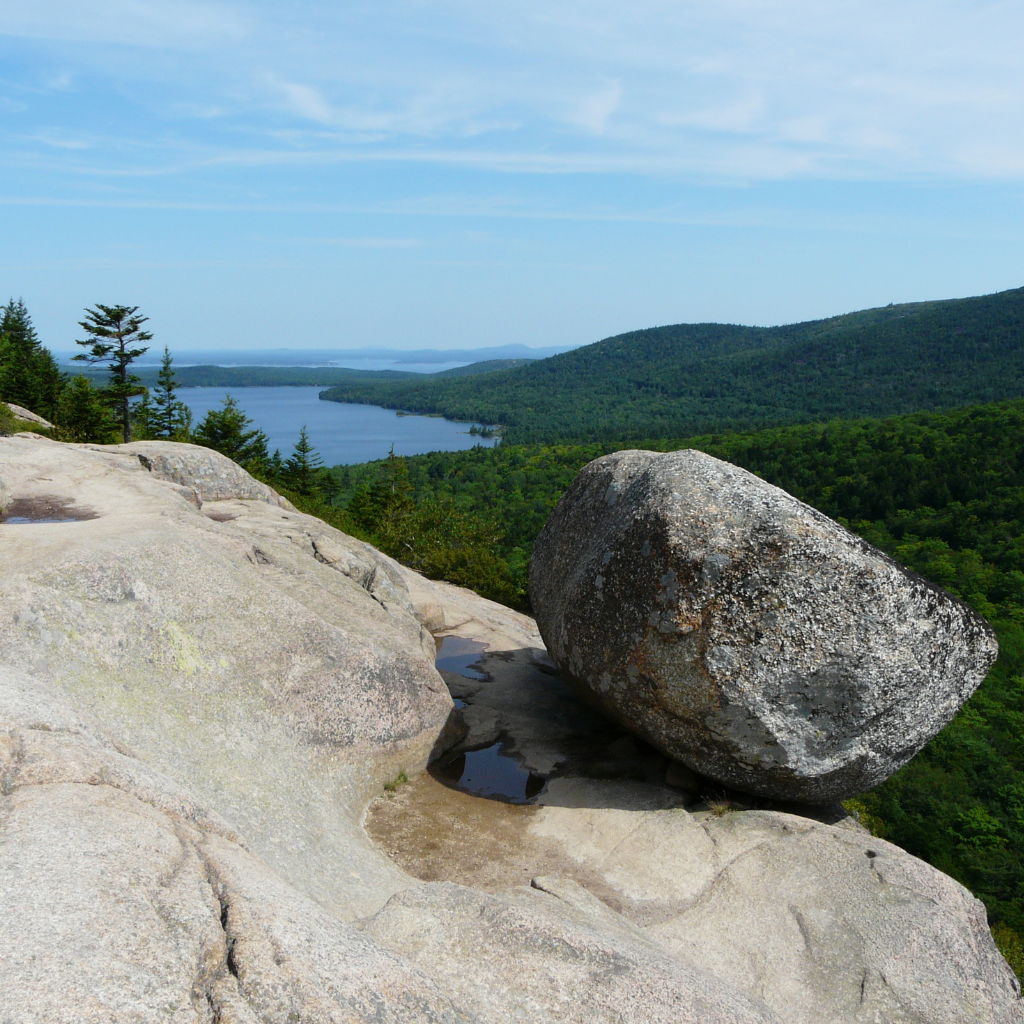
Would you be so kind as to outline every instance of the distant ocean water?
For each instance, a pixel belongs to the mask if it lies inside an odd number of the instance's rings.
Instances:
[[[220,407],[226,394],[230,393],[258,428],[267,434],[271,452],[278,448],[285,458],[292,452],[302,426],[306,426],[309,437],[326,465],[353,464],[385,458],[392,444],[397,455],[412,455],[441,450],[450,451],[468,449],[480,444],[491,446],[498,440],[484,440],[467,432],[472,424],[451,422],[440,418],[397,415],[394,411],[366,405],[319,401],[320,387],[248,387],[235,389],[213,388],[181,388],[177,394],[192,410],[194,426],[211,409]]]
[[[466,361],[430,362],[410,362],[391,359],[351,359],[329,363],[319,362],[302,363],[293,361],[278,363],[264,362],[260,363],[219,361],[214,365],[226,367],[247,367],[255,365],[271,367],[275,366],[298,367],[304,366],[315,367],[327,366],[368,371],[389,370],[427,374],[435,374],[445,370],[468,365]],[[208,364],[175,360],[175,367],[182,367]],[[142,359],[136,365],[141,366],[158,366],[160,362]]]

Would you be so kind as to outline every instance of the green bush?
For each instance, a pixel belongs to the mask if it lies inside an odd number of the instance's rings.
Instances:
[[[122,437],[107,405],[88,379],[82,374],[71,379],[63,391],[57,411],[58,438],[65,442],[117,443]]]
[[[6,436],[16,432],[20,429],[18,422],[14,414],[6,402],[0,401],[0,436]]]
[[[1018,933],[1008,926],[1002,923],[998,923],[992,927],[991,931],[997,947],[1019,979],[1024,977],[1024,943]]]

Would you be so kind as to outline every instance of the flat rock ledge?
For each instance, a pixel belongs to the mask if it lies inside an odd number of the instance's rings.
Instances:
[[[0,1017],[2,1024],[283,1024],[497,1024],[648,1021],[681,1024],[817,1024],[821,1021],[948,1024],[1022,1022],[1019,985],[993,946],[981,905],[951,879],[861,831],[768,812],[692,816],[660,787],[554,779],[523,840],[560,846],[567,877],[537,870],[532,884],[475,888],[453,881],[423,882],[387,858],[360,827],[366,804],[403,769],[414,777],[452,739],[453,701],[433,665],[436,632],[479,639],[509,671],[545,659],[534,621],[457,588],[424,580],[367,546],[300,512],[239,470],[190,445],[72,446],[32,437],[0,438],[0,507],[23,511],[0,525]]]

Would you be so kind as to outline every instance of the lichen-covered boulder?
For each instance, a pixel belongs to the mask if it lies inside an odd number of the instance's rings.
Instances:
[[[873,787],[897,770],[946,724],[980,683],[998,653],[993,632],[984,620],[946,592],[915,575],[822,514],[748,472],[695,450],[664,454],[625,450],[586,465],[555,509],[533,548],[529,593],[542,636],[556,663],[589,701],[670,756],[731,787],[771,798],[823,804]]]

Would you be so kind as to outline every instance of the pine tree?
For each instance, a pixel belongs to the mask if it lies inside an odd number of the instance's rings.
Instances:
[[[302,495],[310,495],[314,492],[316,479],[323,466],[322,460],[309,440],[306,426],[303,425],[292,456],[288,459],[285,468],[285,478],[292,488]]]
[[[390,446],[384,473],[384,487],[399,501],[409,500],[413,489],[409,476],[408,467],[404,458],[395,454],[394,443]]]
[[[20,405],[48,418],[54,418],[65,382],[58,365],[49,351],[41,345],[24,302],[12,298],[3,309],[0,319],[0,399]]]
[[[4,346],[3,361],[4,365],[3,400],[17,404],[36,412],[36,383],[34,371],[35,355],[40,345],[29,315],[23,301],[11,299],[3,309],[0,330]]]
[[[130,407],[130,413],[132,424],[132,437],[138,440],[149,440],[155,438],[157,411],[148,391],[142,395],[141,400]]]
[[[154,390],[154,415],[152,423],[153,437],[169,440],[174,439],[185,440],[189,438],[191,427],[191,411],[187,405],[176,398],[178,385],[169,350],[165,345],[164,354],[157,377],[157,385]]]
[[[72,357],[77,361],[84,361],[93,364],[106,362],[109,373],[109,382],[101,393],[114,410],[116,420],[122,429],[124,442],[130,443],[132,435],[130,399],[147,392],[140,379],[129,371],[130,364],[147,351],[149,347],[139,347],[141,343],[152,339],[152,333],[141,328],[148,318],[138,315],[138,307],[96,305],[95,309],[86,309],[86,317],[80,324],[90,337],[76,342],[90,351]]]
[[[226,395],[221,410],[210,410],[193,433],[194,442],[218,451],[250,470],[265,472],[271,461],[268,451],[268,441],[264,431],[252,428],[252,421],[241,409],[231,395]]]
[[[348,510],[357,524],[373,534],[385,551],[397,557],[399,553],[406,554],[413,549],[414,543],[411,537],[411,523],[416,507],[412,495],[414,489],[409,479],[408,468],[404,458],[396,455],[392,444],[384,469],[383,478],[370,486],[361,488],[348,503]]]
[[[70,442],[83,442],[106,443],[116,440],[117,427],[99,393],[84,375],[78,375],[71,380],[64,390],[58,410],[59,439]]]

